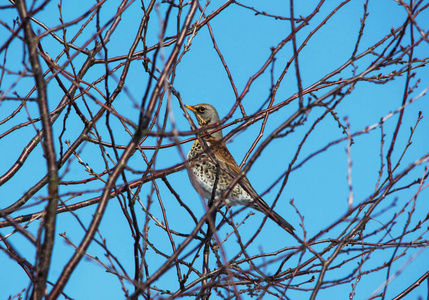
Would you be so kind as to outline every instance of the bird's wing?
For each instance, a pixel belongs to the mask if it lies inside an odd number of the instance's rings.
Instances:
[[[288,222],[273,210],[259,195],[254,189],[251,185],[247,177],[244,175],[239,182],[239,183],[243,188],[254,200],[251,207],[263,213],[280,225],[289,232],[292,233],[295,228]],[[214,144],[213,153],[219,164],[220,168],[234,178],[241,175],[242,171],[229,151],[226,146],[223,142],[219,142],[216,144]]]
[[[231,177],[235,178],[242,174],[242,169],[238,165],[224,143],[221,142],[214,146],[213,152],[219,164],[221,169],[228,173]],[[248,178],[244,174],[239,182],[243,189],[254,199],[255,203],[252,207],[262,212],[266,213],[267,211],[271,211],[271,209],[267,203],[262,199],[249,182]]]
[[[229,174],[232,178],[236,178],[236,177],[241,175],[242,171],[229,151],[226,146],[223,142],[218,142],[214,147],[213,152],[218,162],[221,169],[222,170]],[[249,194],[251,193],[258,194],[256,192],[245,175],[241,177],[240,183],[245,189]],[[247,191],[249,190],[252,192]]]

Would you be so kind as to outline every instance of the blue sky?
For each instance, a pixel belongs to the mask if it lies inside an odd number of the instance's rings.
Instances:
[[[304,221],[307,238],[311,238],[343,216],[348,208],[348,195],[346,142],[341,142],[313,158],[292,172],[276,206],[275,210],[296,227],[298,236],[303,237],[300,218],[289,203],[292,198]],[[275,46],[291,32],[290,22],[259,15],[245,8],[232,4],[210,22],[218,46],[228,66],[240,95],[250,77],[260,69]],[[208,29],[204,26],[192,40],[190,51],[185,54],[177,68],[173,86],[186,104],[210,103],[216,107],[221,118],[229,113],[236,100],[231,84],[211,41]],[[364,1],[352,1],[343,6],[309,41],[299,56],[302,84],[305,89],[345,63],[350,57],[357,39]],[[382,85],[360,81],[335,110],[343,125],[348,118],[352,134],[374,124],[401,106],[405,81],[403,76]],[[270,205],[279,191],[280,184],[270,187],[287,169],[300,143],[314,121],[325,111],[321,108],[313,108],[306,123],[284,137],[273,140],[262,152],[247,174],[254,187]],[[380,166],[381,130],[377,129],[355,137],[351,150],[354,205],[367,200],[374,190]],[[73,299],[120,299],[124,297],[119,280],[92,260],[83,259],[63,291]],[[133,238],[117,199],[111,199],[99,229],[98,240],[105,239],[106,244],[130,276],[134,275],[133,256]],[[415,125],[419,110],[424,114],[413,136],[413,142],[398,168],[399,172],[428,152],[428,96],[424,96],[406,108],[393,156],[396,161],[405,147],[409,136],[409,128]],[[369,12],[363,37],[357,53],[364,51],[402,23],[407,13],[394,0],[369,1]],[[7,207],[44,176],[46,169],[40,145],[30,155],[29,160],[12,180],[0,187],[3,199],[0,208]],[[148,78],[139,59],[132,63],[125,85],[126,90],[119,95],[114,104],[117,111],[137,124],[139,112],[135,105],[142,101]],[[410,249],[405,256],[395,261],[391,272],[401,271],[393,284],[389,286],[386,297],[391,298],[400,293],[427,270],[428,250]],[[117,29],[108,45],[110,57],[126,54],[134,38],[137,26],[142,18],[141,3],[135,1],[127,8]],[[296,246],[298,242],[269,219],[253,244],[247,249],[250,255],[273,252],[288,246]],[[326,117],[309,136],[297,160],[297,164],[331,142],[346,137],[334,117]],[[14,296],[29,285],[29,280],[21,268],[1,251],[0,261],[5,272],[0,272],[0,298]],[[161,180],[156,180],[166,210],[170,227],[182,233],[190,233],[196,225]],[[242,102],[248,116],[256,113],[261,107],[266,108],[271,86],[271,65],[254,81]],[[31,125],[1,139],[0,155],[5,163],[0,164],[1,175],[6,171],[35,133]],[[166,176],[169,182],[198,218],[204,215],[204,200],[192,188],[185,170]],[[239,164],[260,132],[262,121],[258,121],[232,137],[226,144]],[[54,283],[75,250],[57,235],[49,280]],[[57,220],[57,233],[64,233],[77,246],[85,233],[74,215],[61,213]],[[385,271],[360,278],[354,299],[366,299],[384,283]],[[294,102],[271,114],[268,119],[263,137],[258,146],[281,124],[295,112],[298,105]],[[274,104],[284,101],[299,91],[293,63],[277,92]],[[105,168],[98,146],[85,142],[78,150],[83,160],[99,173]],[[297,34],[298,46],[341,1],[327,1],[307,27]],[[274,15],[289,16],[289,1],[267,1],[255,3],[248,1],[247,5]],[[183,161],[177,146],[160,150],[155,163],[155,169],[170,167]],[[84,185],[60,187],[60,193],[95,190],[69,202],[74,203],[99,196],[103,183],[96,181]],[[172,251],[168,236],[151,221],[149,234],[158,248],[169,255]],[[77,7],[75,2],[63,0],[63,17],[66,22],[72,20],[96,3],[83,2]],[[317,299],[343,299],[350,294],[352,282],[320,291]],[[239,229],[241,238],[246,241],[253,236],[263,220],[263,215],[256,212]],[[8,239],[30,262],[34,262],[35,248],[18,233]],[[68,167],[59,170],[64,181],[88,178],[84,169],[74,158]],[[395,201],[400,208],[416,194],[416,187],[396,193],[376,209],[381,212]],[[174,125],[181,133],[191,129],[176,98],[172,97],[171,102]],[[57,3],[53,1],[35,16],[49,26],[59,25]],[[277,80],[294,51],[289,42],[276,56],[273,75]],[[415,226],[428,212],[428,191],[420,192],[410,227]],[[162,220],[162,214],[151,184],[142,186],[140,198],[144,204],[152,197],[151,213]],[[366,270],[379,266],[391,258],[393,249],[371,253],[371,260],[362,266]],[[412,85],[420,78],[420,83],[410,97],[415,97],[429,86],[429,71],[427,67],[417,69]],[[17,42],[7,54],[8,68],[18,72],[23,66],[11,62],[22,62],[22,49]],[[84,127],[75,115],[67,119],[67,129],[63,140],[74,140]],[[369,233],[389,221],[399,209],[391,208],[366,224]],[[146,43],[150,47],[158,42],[160,20],[154,13],[150,20]],[[178,290],[176,272],[174,267],[154,285],[173,291]],[[295,1],[295,16],[306,16],[312,12],[318,1]],[[29,204],[13,217],[43,209],[40,199],[47,191],[43,188]],[[115,143],[126,146],[131,138],[114,118],[111,126],[115,128]],[[48,86],[50,108],[56,107],[63,94],[53,79]],[[384,122],[385,144],[390,144],[398,117],[397,113]],[[153,273],[165,262],[164,258],[148,249],[149,272]],[[232,236],[224,245],[225,256],[230,259],[240,251],[236,238]],[[332,280],[349,274],[356,265],[346,265],[328,273],[325,280]],[[42,40],[45,50],[54,58],[62,48],[48,36]],[[96,208],[92,206],[76,211],[80,221],[87,227]],[[102,25],[114,15],[119,0],[103,5]],[[144,159],[137,153],[127,162],[130,168],[139,172],[145,171]],[[26,111],[21,111],[12,121],[0,126],[0,134],[27,119]],[[104,249],[93,243],[87,252],[109,265]],[[0,105],[0,120],[4,119],[19,104],[4,100]],[[33,87],[31,78],[20,79],[15,89],[23,96]],[[83,78],[89,83],[105,72],[102,64],[96,66]],[[425,164],[411,172],[401,186],[423,175]],[[320,239],[336,238],[345,227],[345,223],[322,235]],[[11,24],[16,12],[11,9],[0,11],[0,19]],[[80,46],[96,31],[93,23],[75,43]],[[428,294],[427,285],[421,285],[408,296],[413,299]],[[310,292],[288,290],[286,295],[292,299],[309,297]],[[362,72],[375,57],[370,56],[356,62],[358,73]],[[110,141],[103,117],[96,126],[104,140]],[[391,233],[401,232],[408,213],[402,213]],[[426,57],[429,49],[423,42],[415,51],[415,57]],[[6,90],[17,77],[5,76],[0,90]],[[109,78],[110,92],[114,91],[120,72]],[[224,225],[218,233],[221,240],[233,229]],[[246,209],[233,218],[236,223],[242,221],[250,211]],[[212,2],[205,11],[207,15],[224,3]],[[166,36],[175,35],[175,21],[172,17]],[[27,108],[33,117],[38,115],[37,105],[30,103]],[[68,40],[78,31],[82,22],[67,31]],[[142,229],[145,216],[139,207],[135,207]],[[347,68],[334,79],[351,76],[352,68]],[[168,4],[159,4],[159,16],[164,17]],[[429,18],[419,17],[419,25],[427,29]],[[242,117],[238,108],[226,124]],[[275,262],[270,268],[262,268],[267,275],[276,272]],[[79,67],[86,56],[80,54],[73,62]],[[156,138],[149,138],[142,146],[155,146]],[[39,221],[29,226],[29,231],[36,235]],[[128,180],[138,179],[142,175],[127,172]],[[332,88],[326,88],[314,93],[320,98]],[[61,121],[53,127],[57,135],[63,129]],[[88,98],[89,107],[98,112],[98,105]],[[242,123],[238,123],[223,129],[224,135]],[[191,143],[180,145],[185,154],[190,150]],[[4,236],[11,232],[12,228],[1,228],[0,233]],[[302,288],[312,290],[314,283],[303,284]],[[171,48],[164,48],[163,55],[168,58]],[[366,241],[376,243],[380,236],[374,236]],[[322,250],[327,244],[314,245],[315,250]],[[291,267],[296,265],[298,256],[289,261]],[[167,131],[174,127],[170,118],[167,123]],[[198,245],[194,241],[183,255]],[[299,283],[310,279],[310,275],[299,278]],[[405,36],[403,45],[409,45],[409,35]],[[392,70],[388,68],[379,71],[385,75]],[[96,86],[105,92],[104,82]],[[175,238],[177,247],[184,238]],[[158,58],[157,65],[162,68],[162,60]],[[132,285],[125,283],[126,288],[132,290]],[[216,267],[213,256],[211,268]],[[165,112],[165,98],[161,109]],[[102,98],[93,90],[94,97]],[[162,144],[172,143],[168,138]],[[146,153],[151,158],[153,150]],[[44,31],[34,25],[38,32]],[[152,59],[153,51],[147,56]]]

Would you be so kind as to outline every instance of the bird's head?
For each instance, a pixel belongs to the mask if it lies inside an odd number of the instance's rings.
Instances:
[[[217,123],[220,120],[218,114],[216,110],[212,105],[208,104],[198,104],[193,106],[189,105],[185,105],[186,108],[190,110],[194,113],[196,117],[198,122],[199,128]],[[212,137],[217,140],[221,140],[223,136],[221,130],[220,130],[211,134],[211,138]]]

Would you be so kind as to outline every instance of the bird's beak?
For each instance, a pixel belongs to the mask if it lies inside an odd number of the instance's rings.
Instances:
[[[189,105],[184,105],[185,107],[195,113],[197,112],[197,110],[191,106]]]

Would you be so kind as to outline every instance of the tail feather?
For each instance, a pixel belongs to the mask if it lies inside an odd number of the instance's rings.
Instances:
[[[288,222],[277,213],[275,211],[271,211],[271,213],[275,218],[267,214],[266,215],[281,226],[283,228],[289,232],[289,231],[292,232],[296,229]]]
[[[277,213],[270,208],[262,199],[259,199],[260,204],[258,205],[257,203],[253,203],[252,207],[257,210],[263,213],[268,217],[278,224],[280,226],[287,231],[292,234],[295,229],[293,226]]]

